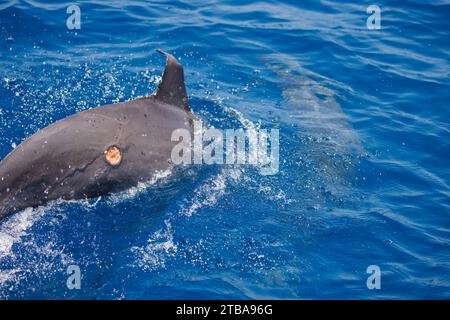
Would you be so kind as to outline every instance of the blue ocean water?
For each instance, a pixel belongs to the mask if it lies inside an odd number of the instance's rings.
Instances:
[[[450,1],[355,1],[345,4],[338,1],[213,1],[80,1],[72,2],[33,0],[19,1],[3,0],[0,5],[0,155],[1,159],[29,135],[57,120],[89,108],[150,94],[157,87],[165,60],[153,51],[159,47],[174,54],[184,66],[191,108],[205,121],[218,128],[278,128],[280,132],[280,167],[277,175],[264,176],[253,166],[204,166],[160,177],[154,184],[138,187],[111,197],[72,202],[59,201],[36,209],[28,209],[0,222],[0,297],[4,299],[206,299],[279,299],[353,299],[402,298],[419,299],[450,298],[450,125],[450,67]],[[367,6],[374,4],[381,8],[381,30],[367,29]],[[81,14],[81,29],[69,30],[66,25],[68,5],[78,4]],[[69,290],[66,285],[69,265],[78,265],[81,271],[81,290]],[[380,268],[381,289],[367,289],[367,268],[373,264]]]

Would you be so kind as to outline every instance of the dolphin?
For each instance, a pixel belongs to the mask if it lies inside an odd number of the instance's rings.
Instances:
[[[177,129],[186,129],[193,133],[193,115],[189,107],[182,65],[171,55],[158,49],[157,51],[165,56],[167,61],[161,82],[154,94],[127,102],[108,105],[87,110],[58,121],[39,131],[25,140],[0,162],[0,221],[15,212],[31,207],[37,207],[55,199],[72,200],[90,198],[122,191],[134,186],[141,182],[148,182],[156,173],[169,169],[174,166],[170,159],[173,146],[181,142],[171,140],[172,132]]]

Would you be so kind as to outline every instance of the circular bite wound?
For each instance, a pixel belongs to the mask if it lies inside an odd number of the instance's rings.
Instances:
[[[108,164],[112,166],[117,166],[121,163],[122,159],[122,154],[120,148],[116,146],[109,146],[105,151],[105,159]]]

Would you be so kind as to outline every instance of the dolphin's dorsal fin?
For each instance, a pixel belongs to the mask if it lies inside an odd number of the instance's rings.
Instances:
[[[184,80],[184,73],[182,65],[171,55],[161,50],[157,49],[157,53],[158,52],[166,56],[167,61],[163,75],[162,80],[159,84],[155,96],[155,98],[168,104],[174,105],[184,109],[184,110],[189,111],[188,100]]]

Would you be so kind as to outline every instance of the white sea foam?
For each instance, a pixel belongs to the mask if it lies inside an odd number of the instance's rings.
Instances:
[[[259,185],[257,192],[261,194],[264,194],[267,198],[268,199],[272,201],[278,201],[284,204],[290,204],[296,201],[296,200],[289,198],[288,197],[284,191],[280,189],[276,191],[274,191],[272,187],[268,186]]]
[[[46,245],[37,245],[35,237],[40,235],[32,235],[31,229],[52,207],[56,203],[52,201],[49,205],[36,208],[28,208],[15,214],[0,225],[0,262],[13,262],[14,266],[10,269],[0,269],[0,288],[7,286],[11,289],[30,273],[38,271],[44,273],[48,270],[54,270],[52,263],[52,259],[47,259],[44,257],[50,257],[60,256],[62,261],[66,261],[65,256],[62,252],[64,247],[58,249],[52,239],[46,239]],[[26,254],[32,253],[31,259],[24,260],[21,253],[15,252],[14,245],[19,245],[23,247]]]
[[[128,189],[127,190],[110,195],[108,198],[112,203],[117,203],[135,198],[137,196],[145,192],[152,186],[153,186],[160,181],[170,176],[173,171],[173,167],[168,169],[159,171],[156,171],[152,178],[146,182],[140,182],[135,186]]]
[[[183,206],[180,213],[186,216],[191,216],[201,208],[206,207],[213,207],[226,193],[227,182],[231,180],[235,181],[239,180],[242,172],[240,168],[223,168],[220,173],[208,179],[200,186],[194,191],[194,196]]]
[[[8,270],[1,270],[0,273],[0,288],[6,285],[11,282],[13,282],[16,280],[17,276],[17,273],[20,271],[17,269],[12,269]]]
[[[131,248],[132,253],[136,256],[136,262],[137,266],[145,270],[152,269],[165,266],[166,258],[177,253],[177,246],[174,240],[172,225],[167,219],[165,222],[165,227],[152,234],[147,241],[147,244],[141,247],[135,246]]]
[[[248,119],[239,111],[233,108],[229,107],[224,107],[224,110],[229,113],[235,116],[240,123],[247,129],[260,129],[260,125],[254,123]]]
[[[13,215],[11,218],[0,225],[0,260],[5,257],[11,254],[12,248],[14,244],[20,242],[22,237],[26,235],[28,229],[32,227],[34,223],[42,217],[45,213],[45,208],[43,207],[36,208],[38,209],[28,208]]]

